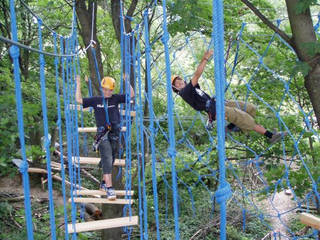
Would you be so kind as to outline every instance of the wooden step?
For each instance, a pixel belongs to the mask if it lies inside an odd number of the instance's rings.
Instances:
[[[93,203],[110,204],[118,204],[122,205],[133,204],[134,200],[130,199],[121,199],[109,200],[106,198],[90,198],[74,197],[73,199],[75,203]],[[71,198],[70,197],[69,202],[71,202]]]
[[[73,224],[68,224],[68,233],[70,234],[74,232],[78,232],[76,233],[82,232],[93,231],[105,229],[116,228],[121,227],[138,225],[138,216],[133,216],[131,217],[126,217],[110,219],[101,220],[88,222],[76,223],[74,225],[74,230],[73,228]]]
[[[84,132],[89,133],[93,133],[97,132],[97,128],[95,127],[87,127],[81,128],[83,127],[78,127],[78,132],[82,133]],[[125,132],[126,131],[126,127],[125,126],[121,128],[121,132]]]
[[[105,191],[101,190],[78,190],[74,192],[76,193],[74,194],[79,195],[86,195],[90,196],[99,195],[105,195],[106,193]],[[116,195],[119,196],[130,196],[134,195],[134,191],[117,190],[115,190]]]
[[[308,213],[301,213],[300,215],[300,219],[301,223],[302,223],[315,229],[320,230],[320,218]]]
[[[98,165],[100,161],[100,158],[90,157],[79,157],[79,159],[80,164],[87,164]],[[123,159],[115,159],[113,166],[120,166],[124,167],[125,165],[125,160]],[[73,158],[75,163],[78,163],[78,158],[76,157]]]
[[[90,107],[86,108],[83,108],[82,105],[77,105],[77,110],[79,111],[83,110],[81,111],[88,112],[90,109]],[[131,117],[135,117],[136,116],[136,112],[134,111],[130,111],[130,115]],[[120,110],[120,114],[123,116],[125,116],[126,112],[125,110]],[[68,109],[73,110],[75,109],[75,105],[71,104],[69,106],[71,107]]]

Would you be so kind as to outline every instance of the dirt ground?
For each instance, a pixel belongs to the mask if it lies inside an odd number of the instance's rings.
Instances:
[[[288,225],[290,220],[295,217],[296,213],[291,209],[294,209],[296,205],[294,200],[292,199],[292,195],[290,191],[283,191],[270,196],[268,198],[261,202],[261,207],[263,211],[268,213],[269,215],[267,219],[271,220],[271,225],[274,230],[272,234],[276,233],[278,239],[290,239],[288,231]]]
[[[23,184],[22,179],[20,174],[12,177],[7,176],[0,178],[0,193],[12,194],[17,195],[19,196],[24,195]],[[49,196],[47,188],[48,188],[47,183],[44,185],[44,189],[42,189],[40,175],[35,175],[31,176],[29,180],[30,184],[30,195],[32,196],[32,200],[39,200],[49,198]],[[54,204],[57,205],[63,205],[63,200],[62,195],[59,191],[53,190],[53,194]]]

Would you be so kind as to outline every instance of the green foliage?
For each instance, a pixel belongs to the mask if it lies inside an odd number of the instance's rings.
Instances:
[[[208,0],[199,1],[199,0],[186,1],[180,0],[176,0],[174,1],[168,1],[167,6],[168,4],[168,12],[170,12],[170,20],[168,23],[168,29],[170,34],[174,35],[179,32],[186,34],[192,31],[199,30],[209,33],[211,28],[212,1]],[[183,11],[180,10],[183,9]]]
[[[313,57],[314,56],[319,53],[320,53],[320,43],[316,42],[310,42],[308,43],[303,43],[302,46],[305,50],[308,55]]]
[[[304,0],[302,1],[298,1],[296,8],[296,14],[302,14],[307,10],[311,7],[309,6],[316,5],[318,1],[316,0]]]

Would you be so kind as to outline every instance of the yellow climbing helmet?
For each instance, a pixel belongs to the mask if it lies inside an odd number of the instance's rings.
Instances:
[[[104,88],[106,88],[112,90],[115,88],[115,80],[111,77],[107,77],[109,76],[105,77],[104,77],[101,82],[101,86]]]

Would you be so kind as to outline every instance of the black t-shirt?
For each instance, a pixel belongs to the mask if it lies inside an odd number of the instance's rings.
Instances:
[[[198,111],[206,111],[206,103],[209,99],[210,101],[210,96],[200,89],[199,83],[195,86],[192,85],[191,80],[184,88],[179,91],[179,95],[193,108]]]
[[[111,124],[112,128],[119,128],[120,124],[119,102],[120,103],[125,103],[125,94],[114,94],[109,98],[105,98],[105,103],[108,110],[108,115],[109,121]],[[94,108],[95,118],[97,127],[105,127],[107,123],[106,120],[106,115],[105,108],[103,102],[103,98],[101,96],[97,97],[83,98],[83,108],[92,107]]]

